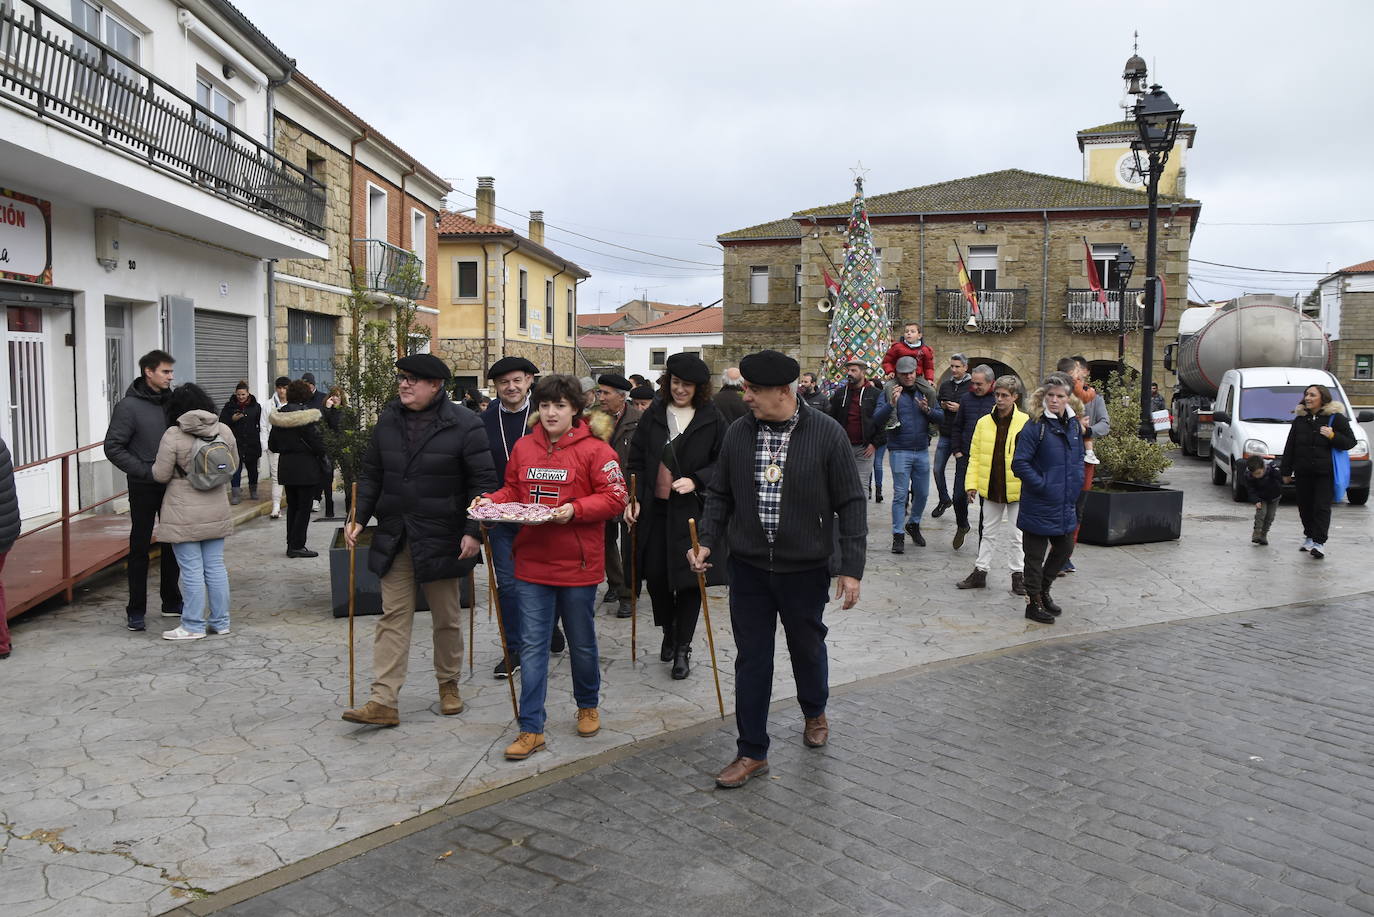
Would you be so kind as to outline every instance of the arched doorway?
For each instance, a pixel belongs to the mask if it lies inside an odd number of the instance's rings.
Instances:
[[[986,365],[994,371],[994,379],[1005,375],[1011,375],[1021,378],[1020,374],[1011,366],[993,358],[969,354],[968,370],[970,371],[981,365]],[[947,366],[937,379],[936,386],[950,378],[950,372]]]

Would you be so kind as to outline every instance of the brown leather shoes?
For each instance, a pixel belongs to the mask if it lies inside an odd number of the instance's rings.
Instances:
[[[447,681],[439,684],[440,711],[442,715],[448,716],[460,714],[465,709],[465,705],[460,696],[458,685],[456,681]]]
[[[544,734],[540,733],[519,732],[516,740],[505,749],[505,759],[510,760],[523,760],[535,753],[546,748]]]
[[[722,788],[736,788],[741,786],[754,776],[768,773],[769,767],[767,760],[757,760],[742,756],[737,758],[718,774],[716,778],[717,785]]]
[[[821,747],[827,744],[829,733],[828,722],[824,713],[816,717],[804,717],[803,739],[805,746],[813,748]]]
[[[360,708],[346,710],[342,715],[343,720],[360,724],[382,726],[395,726],[399,725],[398,709],[386,706],[374,701],[370,701]]]

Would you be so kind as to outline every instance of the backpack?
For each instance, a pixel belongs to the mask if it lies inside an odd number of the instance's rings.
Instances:
[[[189,468],[182,473],[195,489],[202,491],[213,490],[230,482],[236,467],[231,450],[226,442],[217,434],[210,438],[199,437],[189,459]]]

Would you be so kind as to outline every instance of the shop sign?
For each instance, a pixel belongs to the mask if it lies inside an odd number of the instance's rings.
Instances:
[[[8,189],[0,188],[0,279],[16,280],[51,285],[51,203]]]

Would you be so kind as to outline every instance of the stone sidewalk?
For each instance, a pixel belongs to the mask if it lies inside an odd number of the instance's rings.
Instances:
[[[9,836],[0,860],[0,910],[7,915],[154,915],[443,805],[603,752],[716,717],[716,706],[703,637],[698,640],[693,677],[674,683],[656,656],[658,638],[643,603],[638,665],[629,660],[629,621],[599,618],[604,686],[603,730],[590,741],[575,738],[567,660],[558,659],[551,674],[549,752],[514,765],[500,754],[513,735],[508,689],[489,675],[499,653],[495,624],[488,622],[483,587],[476,615],[476,670],[462,685],[468,711],[455,718],[438,717],[425,618],[415,632],[410,681],[402,696],[402,725],[393,731],[353,727],[337,718],[347,699],[346,622],[330,617],[326,556],[304,561],[284,558],[284,524],[260,518],[241,527],[227,549],[233,587],[233,635],[183,645],[157,640],[158,618],[143,635],[123,630],[123,580],[117,576],[83,592],[78,603],[14,621],[15,655],[0,665],[9,702],[0,716],[6,746],[0,753],[0,822]],[[891,556],[889,505],[870,505],[870,561],[858,609],[830,614],[831,678],[837,685],[922,664],[1047,639],[1374,590],[1370,514],[1366,508],[1337,507],[1329,560],[1319,568],[1297,550],[1297,512],[1285,504],[1268,550],[1248,544],[1250,510],[1208,483],[1206,465],[1189,460],[1170,472],[1173,485],[1186,491],[1184,535],[1180,542],[1115,549],[1079,547],[1079,574],[1059,581],[1055,593],[1068,610],[1054,628],[1027,624],[1002,572],[983,593],[960,592],[952,586],[972,568],[974,544],[951,550],[952,516],[922,522],[931,546]],[[730,708],[732,648],[724,590],[711,590],[723,691]],[[359,701],[367,699],[371,620],[358,627]],[[779,664],[777,697],[791,696],[789,666]],[[323,548],[333,525],[314,523],[311,544]]]

